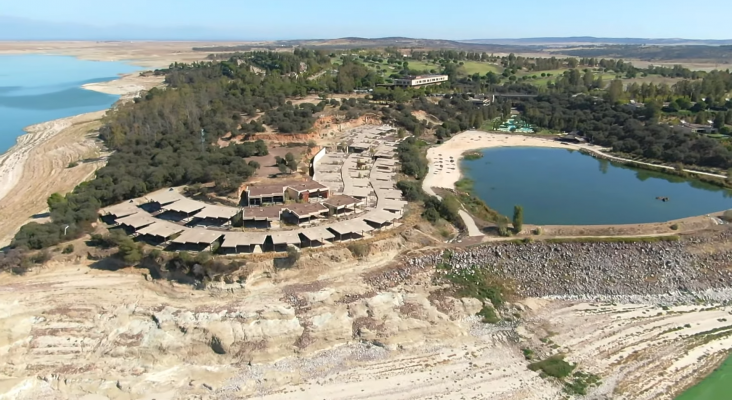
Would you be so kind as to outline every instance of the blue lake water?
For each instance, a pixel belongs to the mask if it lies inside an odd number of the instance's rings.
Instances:
[[[142,70],[142,68],[119,62],[103,62],[87,61],[65,56],[27,55],[0,55],[0,155],[15,144],[17,137],[24,134],[23,128],[35,124],[56,119],[109,108],[120,97],[87,90],[81,88],[82,84],[114,80],[121,74]]]
[[[474,191],[488,206],[509,217],[513,214],[514,205],[522,205],[524,209],[524,221],[529,224],[546,225],[574,225],[621,224],[662,222],[691,216],[707,214],[732,208],[732,192],[697,180],[689,180],[665,174],[630,168],[564,149],[540,148],[520,148],[498,148],[482,150],[483,158],[475,160],[463,160],[461,164],[463,175],[474,181]],[[669,197],[669,202],[658,201],[655,197]]]

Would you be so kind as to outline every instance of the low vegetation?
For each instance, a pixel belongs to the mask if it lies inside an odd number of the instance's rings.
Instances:
[[[574,370],[576,368],[576,364],[570,364],[564,360],[564,355],[555,355],[541,361],[535,362],[528,365],[528,368],[533,371],[540,372],[542,376],[548,376],[560,379],[568,377]]]
[[[355,241],[357,242],[352,242],[347,245],[348,250],[350,251],[352,255],[358,259],[362,259],[368,256],[370,252],[370,244],[366,242],[362,241]]]

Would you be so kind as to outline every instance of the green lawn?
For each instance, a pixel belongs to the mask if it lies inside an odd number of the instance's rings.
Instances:
[[[478,72],[480,75],[484,75],[489,72],[493,72],[499,75],[502,71],[502,68],[494,64],[485,62],[473,61],[465,61],[463,67],[468,75],[472,75]]]
[[[428,72],[433,69],[437,71],[441,71],[441,66],[430,62],[422,61],[410,60],[406,60],[409,64],[409,68],[411,69]]]

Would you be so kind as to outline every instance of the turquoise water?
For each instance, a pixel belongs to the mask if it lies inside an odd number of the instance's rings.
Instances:
[[[688,390],[676,398],[676,400],[711,400],[732,399],[732,356],[729,356],[716,370],[701,382]]]
[[[109,81],[117,78],[119,74],[134,72],[142,68],[118,62],[100,62],[79,60],[73,57],[36,55],[0,55],[0,154],[6,151],[15,144],[17,137],[24,134],[23,127],[47,121],[108,108],[117,100],[118,96],[105,94],[82,89],[81,84]]]
[[[691,216],[707,214],[732,208],[732,192],[695,180],[688,180],[670,175],[630,168],[564,149],[538,148],[495,148],[482,150],[483,157],[476,160],[463,160],[461,166],[465,176],[474,181],[474,191],[488,206],[509,217],[513,214],[514,205],[519,204],[524,207],[524,223],[542,225],[574,225],[621,224],[662,222]],[[655,197],[669,197],[669,202],[658,201]]]

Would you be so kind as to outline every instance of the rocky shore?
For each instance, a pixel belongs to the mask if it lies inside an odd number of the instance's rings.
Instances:
[[[686,237],[676,241],[641,242],[554,243],[538,242],[523,244],[512,243],[487,245],[454,251],[448,254],[437,253],[409,259],[405,263],[411,267],[432,267],[441,264],[449,268],[445,271],[468,270],[483,268],[512,282],[518,295],[529,297],[544,297],[589,300],[619,300],[631,302],[678,303],[702,300],[723,301],[730,299],[732,284],[732,251],[715,244],[732,241],[732,230],[726,229],[707,236]],[[703,251],[711,248],[715,251]]]

